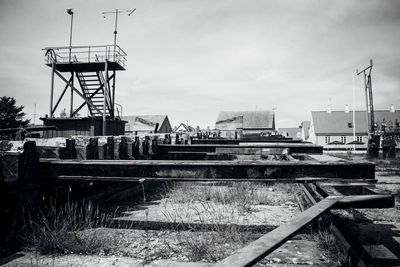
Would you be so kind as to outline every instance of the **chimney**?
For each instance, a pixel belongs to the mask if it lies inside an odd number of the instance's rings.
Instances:
[[[345,106],[345,113],[349,113],[349,107],[347,103]]]
[[[331,109],[331,105],[328,105],[327,108],[327,113],[330,114],[331,114],[332,110]]]
[[[395,112],[395,108],[393,104],[391,104],[390,108],[390,112],[393,113]]]

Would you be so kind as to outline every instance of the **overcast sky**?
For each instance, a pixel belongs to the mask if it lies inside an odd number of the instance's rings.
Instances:
[[[352,105],[352,76],[356,69],[368,66],[370,57],[374,60],[372,76],[375,109],[389,109],[390,103],[400,110],[400,1],[352,1],[348,0],[338,1],[278,1],[254,0],[250,1],[208,0],[174,0],[108,1],[0,0],[0,91],[2,95],[15,97],[19,105],[24,105],[29,118],[33,117],[33,109],[36,102],[38,117],[49,112],[51,69],[44,64],[44,53],[41,49],[47,46],[68,46],[70,18],[64,9],[74,7],[73,45],[91,45],[112,44],[114,21],[112,17],[103,18],[99,13],[117,8],[138,8],[133,16],[121,15],[118,22],[118,44],[128,53],[128,69],[117,74],[116,102],[122,104],[124,115],[145,114],[168,114],[172,125],[188,121],[190,125],[213,128],[219,111],[226,110],[256,110],[276,108],[277,127],[297,127],[302,120],[310,120],[311,110],[325,110],[330,102],[333,110],[343,110],[346,104]],[[356,109],[365,109],[365,97],[361,76],[355,79],[356,91]],[[61,108],[68,108],[68,101],[61,103]],[[59,93],[62,83],[57,83]]]

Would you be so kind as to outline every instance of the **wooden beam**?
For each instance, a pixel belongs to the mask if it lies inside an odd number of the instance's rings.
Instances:
[[[287,224],[282,225],[241,249],[238,250],[228,257],[214,265],[220,267],[224,266],[228,267],[237,266],[252,266],[279,247],[310,223],[322,215],[322,214],[330,209],[344,197],[340,196],[331,196],[324,199],[302,213],[293,220]]]
[[[384,195],[362,195],[346,196],[336,204],[333,208],[334,209],[360,208],[391,208],[395,206],[395,200],[394,195],[388,194]]]
[[[342,179],[328,178],[299,178],[289,179],[285,178],[275,179],[267,179],[259,178],[261,179],[243,178],[232,179],[226,178],[203,178],[181,177],[149,177],[115,176],[90,176],[68,175],[59,175],[56,179],[67,180],[73,180],[104,181],[124,181],[128,182],[149,181],[158,181],[191,182],[249,182],[254,182],[277,183],[311,183],[330,180],[347,182]]]

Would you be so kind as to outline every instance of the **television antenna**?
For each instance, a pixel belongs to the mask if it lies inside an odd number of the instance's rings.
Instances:
[[[133,15],[131,14],[137,9],[135,8],[130,10],[126,9],[116,9],[112,11],[110,11],[102,12],[103,18],[107,18],[105,17],[110,14],[115,14],[114,40],[114,59],[115,61],[115,57],[117,38],[117,34],[118,18],[118,14],[121,13],[125,13],[129,16]]]

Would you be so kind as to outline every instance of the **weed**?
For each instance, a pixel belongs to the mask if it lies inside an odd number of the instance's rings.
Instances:
[[[110,216],[102,213],[89,202],[80,204],[76,203],[66,203],[64,206],[58,207],[54,204],[49,207],[40,209],[36,217],[29,216],[25,224],[24,228],[20,237],[27,247],[38,251],[43,254],[91,254],[103,252],[108,250],[107,246],[110,242],[92,231],[84,231],[84,230],[98,227],[105,225],[106,221]]]
[[[315,233],[316,242],[317,240],[317,245],[326,255],[332,262],[332,266],[339,267],[345,267],[349,266],[349,263],[347,257],[342,252],[340,248],[340,246],[336,238],[332,233],[329,228],[320,228],[316,234]]]

